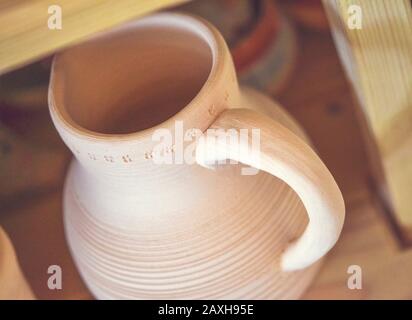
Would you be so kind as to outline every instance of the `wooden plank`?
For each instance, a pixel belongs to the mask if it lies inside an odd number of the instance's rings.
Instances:
[[[142,15],[152,11],[183,2],[187,0],[95,0],[56,0],[51,2],[47,0],[0,0],[0,74],[44,56],[56,50],[79,41],[92,34],[112,27],[120,23]],[[57,5],[61,7],[62,15],[62,29],[53,30],[48,29],[48,20],[50,16],[48,9],[50,5]]]
[[[412,38],[410,34],[412,27],[412,13],[410,0],[389,1],[383,0],[323,0],[326,8],[333,31],[336,44],[348,76],[360,101],[376,142],[383,169],[388,185],[389,192],[397,221],[400,225],[404,235],[409,235],[412,242],[412,89]],[[349,29],[348,19],[352,14],[349,10],[350,5],[358,5],[362,11],[362,29]]]

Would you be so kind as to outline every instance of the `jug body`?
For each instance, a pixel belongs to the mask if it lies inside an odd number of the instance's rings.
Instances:
[[[222,38],[207,22],[179,14],[157,14],[126,25],[58,55],[54,62],[49,93],[49,101],[52,118],[62,138],[75,156],[67,176],[64,193],[64,216],[66,236],[74,259],[84,281],[95,296],[104,299],[276,299],[299,298],[318,271],[320,262],[306,264],[299,270],[285,272],[280,257],[290,241],[299,237],[308,225],[307,211],[298,194],[285,182],[261,170],[244,175],[245,163],[221,162],[212,170],[198,164],[197,133],[203,134],[223,111],[242,108],[262,114],[291,131],[302,141],[308,141],[302,130],[284,110],[269,98],[249,88],[239,87],[231,58]]]

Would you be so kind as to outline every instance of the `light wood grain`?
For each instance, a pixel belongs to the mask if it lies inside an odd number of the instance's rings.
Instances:
[[[184,2],[185,0],[94,0],[57,0],[51,2],[47,0],[34,0],[30,1],[24,0],[0,0],[0,74],[51,53],[56,50],[79,41],[92,34],[106,29],[123,22],[161,8]],[[48,8],[51,4],[62,6],[62,30],[49,30],[47,23],[49,17]]]
[[[412,162],[412,39],[410,35],[412,28],[412,13],[410,1],[404,0],[395,1],[377,0],[324,0],[334,33],[336,44],[350,80],[360,101],[376,142],[387,182],[390,196],[398,222],[401,226],[404,232],[412,236]],[[362,28],[353,30],[349,29],[347,22],[349,16],[348,7],[355,4],[362,8]]]

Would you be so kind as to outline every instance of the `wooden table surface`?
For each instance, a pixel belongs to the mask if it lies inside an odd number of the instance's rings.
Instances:
[[[344,76],[330,35],[300,30],[300,56],[294,77],[286,91],[277,98],[294,115],[307,131],[321,156],[336,178],[343,192],[347,209],[347,216],[342,236],[336,246],[326,258],[324,265],[314,282],[303,298],[308,299],[391,299],[395,298],[412,299],[412,249],[402,245],[396,232],[391,226],[390,220],[371,186],[370,171],[361,136],[361,128],[350,90]],[[9,206],[8,211],[0,213],[0,222],[9,234],[15,246],[23,270],[37,297],[41,299],[91,299],[92,297],[83,284],[74,266],[65,242],[61,214],[61,187],[43,194],[28,198],[16,205]],[[63,289],[51,291],[47,287],[47,267],[54,264],[61,265],[63,273]],[[350,290],[346,284],[349,276],[347,272],[349,265],[359,265],[362,269],[362,290]]]

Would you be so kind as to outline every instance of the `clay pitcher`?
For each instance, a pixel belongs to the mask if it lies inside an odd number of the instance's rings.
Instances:
[[[239,86],[230,54],[223,38],[214,27],[204,20],[180,14],[161,13],[126,24],[58,54],[54,60],[49,91],[50,112],[55,125],[62,138],[75,156],[68,172],[64,192],[64,215],[66,236],[74,259],[85,282],[95,297],[103,299],[277,299],[298,298],[308,286],[319,268],[319,261],[334,245],[340,234],[344,218],[344,205],[341,194],[331,174],[310,146],[308,139],[293,119],[271,99],[251,89]],[[221,132],[230,134],[221,139]]]

